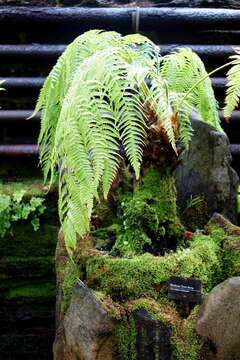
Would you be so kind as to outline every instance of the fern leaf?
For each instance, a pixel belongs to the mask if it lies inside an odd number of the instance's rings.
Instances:
[[[230,58],[234,59],[233,64],[233,65],[229,71],[228,70],[227,77],[228,81],[227,86],[226,96],[225,100],[224,113],[225,118],[229,119],[233,111],[237,106],[239,102],[240,96],[240,48],[235,48],[236,53],[237,54],[230,57]]]
[[[162,64],[160,72],[161,76],[168,82],[169,89],[177,93],[185,93],[200,79],[207,75],[204,65],[198,55],[188,48],[180,48],[178,51],[164,57],[161,61]],[[219,131],[223,131],[220,125],[220,121],[218,115],[218,106],[215,98],[210,78],[207,78],[198,84],[193,90],[189,99],[191,103],[197,110],[202,117],[203,121],[211,125]]]

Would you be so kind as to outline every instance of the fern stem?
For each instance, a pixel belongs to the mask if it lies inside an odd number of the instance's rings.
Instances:
[[[174,112],[178,112],[180,107],[186,99],[191,92],[203,81],[215,73],[221,70],[226,67],[231,65],[234,64],[234,60],[231,61],[215,69],[208,73],[203,77],[196,82],[187,92],[183,97],[178,105],[177,110]]]

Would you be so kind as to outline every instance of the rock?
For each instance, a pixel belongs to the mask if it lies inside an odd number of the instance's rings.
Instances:
[[[240,236],[240,227],[233,224],[222,216],[222,215],[218,213],[214,213],[213,215],[206,226],[206,229],[210,229],[214,225],[223,229],[226,234],[227,235]]]
[[[226,220],[223,216],[215,212],[212,217],[206,226],[205,229],[209,234],[214,236],[214,232],[216,228],[220,228],[224,231],[221,242],[222,250],[222,259],[224,275],[225,278],[228,278],[240,275],[240,227],[233,225],[230,221]]]
[[[223,249],[234,250],[240,250],[240,238],[236,239],[236,241],[234,241],[228,242],[230,241],[225,241],[223,245]]]
[[[137,360],[148,360],[157,359],[166,360],[173,359],[172,354],[171,338],[172,334],[172,330],[170,326],[166,325],[163,321],[159,320],[155,320],[148,314],[146,310],[140,308],[135,314],[135,318],[137,330],[137,341],[136,345],[137,351]]]
[[[240,277],[232,277],[217,286],[209,293],[200,309],[199,317],[196,328],[198,334],[208,341],[212,343],[215,348],[216,356],[216,360],[236,360],[240,358],[240,305],[239,307],[240,299]]]
[[[231,156],[229,146],[229,141],[226,135],[215,130],[209,125],[201,122],[198,115],[194,113],[192,119],[192,126],[195,133],[190,144],[189,150],[185,150],[180,157],[181,161],[175,172],[176,185],[178,196],[177,203],[182,211],[186,209],[187,203],[191,197],[195,197],[203,194],[207,204],[207,209],[210,217],[215,212],[221,213],[234,223],[238,222],[237,221],[236,205],[237,189],[239,179],[236,173],[231,167]]]
[[[63,289],[62,291],[63,275],[64,277],[63,271],[64,265],[68,262],[69,258],[65,244],[64,237],[62,229],[61,228],[58,235],[58,239],[55,254],[55,258],[56,280],[56,327],[57,329],[60,325],[61,320],[63,319],[64,315],[61,309],[61,305],[63,301]]]
[[[66,360],[70,359],[89,360],[113,360],[114,358],[115,349],[114,334],[115,324],[107,312],[83,283],[79,279],[74,290],[70,305],[62,322],[62,328],[58,330],[63,334],[61,338],[61,343],[55,341],[54,350],[54,359],[58,360],[62,359]]]

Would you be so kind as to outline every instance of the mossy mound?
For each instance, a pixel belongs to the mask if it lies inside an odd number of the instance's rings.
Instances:
[[[230,277],[239,276],[240,274],[240,227],[234,225],[219,214],[215,213],[212,218],[206,226],[206,230],[211,236],[216,238],[221,243],[222,273],[222,281]]]
[[[180,249],[174,253],[170,253],[162,257],[157,257],[148,253],[130,258],[120,258],[112,257],[106,254],[103,256],[101,253],[87,256],[84,260],[86,268],[86,283],[92,289],[102,291],[109,295],[116,301],[130,299],[134,299],[145,296],[157,299],[166,294],[166,286],[172,274],[184,277],[194,277],[202,280],[204,291],[209,291],[221,278],[222,274],[220,245],[210,236],[195,236],[193,241],[189,244],[189,248],[185,249]]]
[[[200,279],[203,285],[203,293],[207,293],[217,284],[229,276],[239,275],[240,264],[239,251],[240,235],[228,235],[227,230],[210,223],[206,227],[207,235],[195,235],[183,246],[179,246],[176,252],[170,251],[163,256],[155,256],[149,253],[141,254],[137,256],[121,257],[111,255],[107,252],[86,248],[79,252],[77,260],[77,266],[66,281],[67,287],[67,295],[65,305],[65,312],[70,301],[72,284],[76,281],[76,277],[80,277],[90,289],[102,306],[117,323],[115,335],[121,360],[137,360],[137,340],[139,335],[138,322],[136,315],[141,309],[145,310],[150,318],[160,324],[160,329],[169,329],[171,357],[175,360],[200,360],[203,352],[209,350],[208,345],[202,342],[195,330],[198,307],[194,308],[186,319],[182,318],[178,311],[178,305],[169,299],[167,295],[169,279],[172,275]],[[113,230],[110,225],[107,229]]]

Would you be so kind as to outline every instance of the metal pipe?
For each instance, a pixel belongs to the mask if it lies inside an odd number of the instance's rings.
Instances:
[[[0,45],[0,58],[6,57],[10,57],[12,58],[17,57],[17,58],[21,57],[28,58],[43,58],[48,57],[55,58],[59,56],[65,50],[66,46],[67,45],[43,45],[36,44],[32,45]]]
[[[177,50],[178,48],[182,48],[189,47],[201,57],[205,59],[208,58],[226,58],[234,54],[234,49],[235,45],[204,45],[182,44],[170,44],[164,45],[159,45],[161,52],[161,54],[164,55]]]
[[[33,110],[1,110],[0,113],[0,122],[7,121],[24,121],[32,114]],[[240,112],[239,110],[235,110],[232,114],[230,120],[231,121],[240,121]],[[35,117],[29,120],[30,121],[40,121],[40,120],[41,112],[37,113]],[[219,114],[221,120],[223,121],[225,120],[222,111],[220,111]]]
[[[41,88],[45,79],[44,77],[4,77],[4,88],[7,89],[28,89],[32,90],[33,89],[37,89]]]
[[[1,110],[0,113],[0,122],[7,121],[7,122],[12,121],[23,121],[27,119],[31,115],[33,111],[31,110]],[[40,119],[40,113],[37,113],[35,117],[28,121],[39,121]]]
[[[20,144],[22,145],[0,145],[0,155],[13,156],[36,155],[35,156],[37,155],[39,150],[39,146],[35,144],[28,145],[24,144]]]
[[[4,77],[4,88],[11,89],[19,89],[19,88],[23,89],[27,88],[32,89],[37,89],[41,88],[46,78],[44,77]],[[217,89],[221,89],[225,87],[227,83],[227,82],[226,78],[222,77],[213,77],[212,79],[211,77],[213,87]]]
[[[223,89],[225,88],[227,83],[227,79],[223,77],[213,77],[212,79],[211,77],[212,84],[215,89]]]
[[[232,156],[240,156],[240,144],[231,144],[230,147],[230,149]]]
[[[13,156],[36,155],[34,156],[38,155],[39,151],[39,146],[35,144],[28,145],[24,144],[20,144],[22,145],[0,145],[0,155]],[[234,156],[239,156],[240,154],[240,144],[231,144],[230,147],[231,154]]]
[[[65,49],[67,45],[45,45],[35,44],[33,45],[0,45],[0,58],[6,57],[17,58],[21,57],[28,58],[44,58],[48,57],[55,58],[61,55],[61,54]],[[234,54],[234,45],[203,45],[181,44],[167,44],[169,45],[162,44],[158,44],[161,50],[161,54],[164,55],[183,47],[190,47],[194,51],[200,56],[204,58],[226,58],[229,56]]]
[[[106,30],[112,29],[123,28],[128,30],[132,28],[132,13],[136,11],[136,7],[114,8],[95,8],[73,7],[42,7],[20,6],[14,7],[2,6],[0,10],[0,21],[4,26],[4,23],[11,24],[21,23],[32,24],[58,24],[60,25],[76,23],[81,27],[92,28],[103,28],[103,23]],[[240,10],[203,8],[179,8],[163,7],[159,8],[155,7],[142,7],[140,10],[140,30],[159,29],[192,29],[196,30],[196,26],[201,29],[239,29],[240,15]]]
[[[230,118],[229,121],[230,122],[234,121],[235,122],[239,122],[240,120],[240,111],[238,110],[234,110],[232,113]],[[221,121],[226,121],[225,117],[224,119],[223,111],[220,111],[219,114]]]

